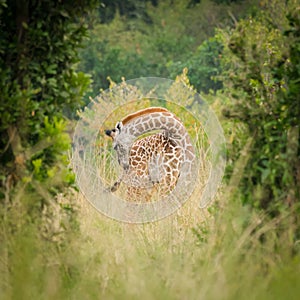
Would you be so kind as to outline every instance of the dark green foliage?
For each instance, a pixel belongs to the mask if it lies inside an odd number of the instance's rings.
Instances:
[[[106,89],[109,85],[108,74],[111,79],[117,82],[126,74],[126,79],[129,79],[141,77],[147,77],[151,71],[152,67],[151,63],[146,61],[144,57],[134,54],[136,53],[125,52],[119,47],[111,48],[106,40],[103,41],[95,42],[88,44],[82,54],[82,60],[80,64],[81,70],[90,74],[93,79],[91,96],[94,97],[99,94],[101,89]]]
[[[212,1],[218,4],[230,4],[238,2],[243,2],[243,0],[214,0]]]
[[[37,193],[38,197],[34,199],[36,207],[41,207],[38,198],[46,200],[48,193],[58,192],[56,188],[73,179],[65,171],[66,159],[66,151],[69,147],[70,139],[65,132],[67,124],[65,118],[66,113],[73,112],[82,102],[82,98],[90,82],[89,77],[81,72],[76,72],[75,65],[78,61],[77,50],[87,33],[87,27],[84,22],[84,15],[96,4],[94,0],[63,1],[27,0],[19,1],[0,1],[0,12],[1,16],[0,29],[0,88],[1,92],[0,111],[1,116],[0,125],[0,155],[1,159],[0,174],[1,179],[0,188],[0,198],[10,199],[16,191],[26,186],[27,191]]]
[[[81,61],[79,69],[92,75],[93,85],[92,97],[98,94],[100,89],[106,89],[109,85],[108,76],[118,83],[122,77],[129,79],[146,76],[174,78],[182,72],[183,68],[188,67],[191,82],[200,92],[216,91],[222,88],[222,83],[218,78],[221,71],[220,61],[222,49],[221,42],[214,36],[216,26],[231,26],[252,7],[252,0],[231,4],[229,13],[227,4],[217,4],[210,0],[197,1],[192,0],[168,1],[103,1],[99,8],[101,19],[94,16],[94,21],[90,39],[81,53]]]
[[[290,13],[288,16],[290,27],[285,33],[287,37],[292,39],[293,43],[291,43],[290,48],[290,63],[287,70],[287,84],[288,90],[286,96],[286,101],[288,102],[289,106],[288,114],[289,116],[291,126],[299,126],[300,106],[300,51],[300,13],[298,9]],[[279,72],[282,71],[282,64],[279,64],[278,67]]]
[[[107,23],[113,20],[113,19],[118,11],[121,16],[126,16],[133,19],[138,18],[136,19],[141,19],[147,23],[151,23],[151,19],[147,13],[145,7],[146,9],[147,2],[151,3],[152,5],[156,6],[159,0],[137,0],[139,1],[133,0],[117,0],[113,1],[109,0],[102,0],[99,6],[99,14],[101,23]]]
[[[300,87],[299,78],[300,74],[299,63],[300,48],[299,31],[299,10],[294,10],[292,3],[287,9],[294,12],[289,17],[289,24],[283,10],[281,18],[281,28],[276,27],[268,22],[270,16],[266,13],[255,19],[250,19],[240,22],[237,27],[230,35],[228,46],[229,52],[226,52],[225,65],[226,75],[225,79],[227,90],[231,95],[233,102],[231,108],[224,111],[226,116],[238,119],[248,125],[249,134],[253,136],[252,148],[249,160],[241,182],[241,190],[244,202],[269,210],[272,215],[279,213],[285,207],[299,203],[300,196],[299,191],[300,158],[299,135],[300,105],[299,97]],[[282,28],[288,28],[287,34]]]
[[[211,90],[215,92],[222,88],[222,82],[217,77],[221,74],[221,62],[220,64],[222,50],[223,48],[222,44],[218,41],[217,37],[213,37],[203,42],[193,54],[184,61],[180,61],[169,64],[168,68],[170,71],[171,77],[175,77],[184,67],[187,67],[189,71],[189,78],[192,85],[200,92],[208,93]]]

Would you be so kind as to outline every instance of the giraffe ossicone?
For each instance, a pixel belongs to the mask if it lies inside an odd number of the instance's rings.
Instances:
[[[105,131],[106,135],[110,136],[113,140],[113,147],[117,154],[118,161],[123,170],[119,180],[112,186],[111,191],[116,191],[122,182],[127,186],[127,196],[131,199],[143,201],[150,201],[154,190],[158,191],[159,198],[167,197],[176,187],[179,181],[182,189],[185,185],[185,179],[189,182],[192,180],[191,175],[196,156],[189,134],[183,124],[178,117],[168,110],[161,107],[150,107],[128,115],[116,124],[115,128]],[[139,139],[140,136],[147,133],[151,133],[143,138]],[[155,130],[156,133],[151,134]]]

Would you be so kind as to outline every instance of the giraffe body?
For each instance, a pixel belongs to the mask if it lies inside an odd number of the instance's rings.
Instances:
[[[154,190],[158,191],[159,197],[163,197],[169,194],[174,189],[181,174],[183,164],[187,161],[190,166],[195,158],[195,153],[188,134],[184,126],[178,118],[166,109],[158,107],[151,107],[126,116],[122,121],[118,122],[115,128],[111,130],[107,130],[105,133],[113,138],[113,146],[117,153],[119,163],[122,167],[124,172],[118,182],[123,182],[127,187],[127,193],[129,198],[145,198],[139,200],[148,200]],[[137,140],[140,135],[159,130],[161,131]],[[189,173],[189,170],[184,171]]]

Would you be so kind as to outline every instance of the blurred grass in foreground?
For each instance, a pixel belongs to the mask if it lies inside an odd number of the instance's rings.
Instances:
[[[295,225],[292,212],[271,220],[262,214],[256,213],[239,204],[238,199],[229,199],[219,196],[219,207],[214,210],[214,218],[208,211],[198,211],[196,195],[177,213],[159,222],[141,225],[123,224],[107,218],[98,213],[80,196],[75,196],[78,207],[78,219],[81,225],[81,231],[67,231],[67,242],[61,243],[41,237],[39,224],[11,229],[12,218],[18,217],[14,208],[7,212],[6,221],[1,219],[0,236],[1,240],[0,283],[0,299],[228,299],[298,299],[300,295],[300,242],[295,240]]]

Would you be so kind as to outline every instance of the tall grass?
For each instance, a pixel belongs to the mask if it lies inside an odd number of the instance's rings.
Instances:
[[[246,144],[235,167],[232,178],[228,186],[219,191],[215,204],[208,209],[200,210],[198,206],[203,185],[199,186],[184,206],[174,214],[158,222],[137,225],[121,223],[101,215],[79,193],[73,193],[53,199],[41,216],[36,216],[36,220],[29,220],[25,210],[31,202],[30,195],[23,194],[19,202],[11,200],[14,205],[4,205],[0,209],[0,299],[160,299],[300,299],[300,261],[299,218],[293,208],[270,220],[267,215],[242,205],[235,187],[237,186],[247,160],[249,140]],[[199,160],[205,162],[207,153],[199,152]],[[76,223],[68,211],[76,209]],[[208,164],[201,164],[201,170],[209,170]],[[206,149],[203,141],[199,148]]]
[[[224,198],[219,194],[219,203],[223,203],[212,213],[198,210],[196,195],[178,213],[158,222],[140,225],[124,224],[107,218],[98,213],[79,194],[75,200],[78,204],[79,232],[67,231],[66,243],[59,243],[54,240],[50,241],[40,235],[38,225],[28,225],[11,231],[7,222],[1,221],[0,299],[196,299],[298,299],[300,295],[300,248],[299,241],[295,240],[295,221],[292,213],[287,213],[276,219],[269,220],[266,216],[240,205],[238,199]]]

